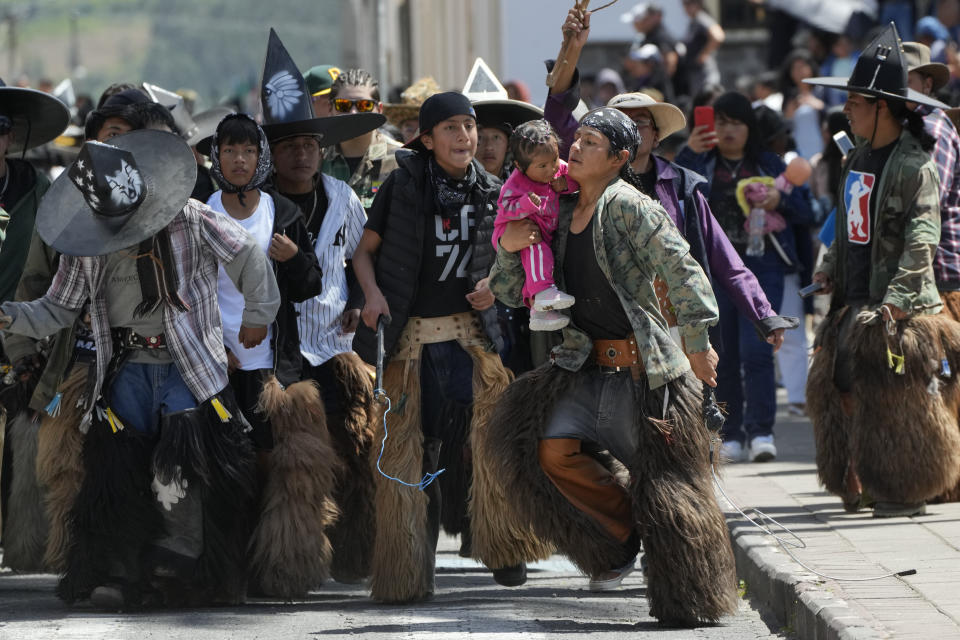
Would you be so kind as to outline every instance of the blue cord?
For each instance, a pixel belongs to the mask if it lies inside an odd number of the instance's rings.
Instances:
[[[380,453],[377,462],[377,469],[380,474],[386,478],[408,487],[414,487],[422,491],[432,483],[446,469],[440,469],[432,473],[426,473],[422,479],[417,483],[409,483],[395,477],[389,475],[382,470],[381,466],[381,462],[388,436],[387,421],[387,416],[392,409],[392,403],[389,397],[381,387],[374,391],[375,397],[381,397],[386,399],[387,407],[383,417],[384,435],[382,440]]]

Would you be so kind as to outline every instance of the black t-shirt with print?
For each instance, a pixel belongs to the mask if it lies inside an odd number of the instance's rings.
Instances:
[[[847,237],[845,296],[847,302],[867,301],[870,297],[869,286],[871,267],[871,249],[876,221],[877,198],[874,194],[886,163],[895,144],[895,142],[884,147],[864,153],[854,159],[844,184],[842,201],[845,209],[845,226]]]
[[[439,317],[470,310],[471,306],[465,297],[470,291],[469,277],[467,273],[472,255],[472,241],[474,237],[477,217],[474,205],[468,203],[442,210],[440,203],[436,203],[424,222],[423,250],[416,297],[411,306],[410,317]],[[365,228],[383,236],[390,207],[382,205],[389,202],[390,194],[383,191],[392,189],[392,181],[385,184],[370,210]]]
[[[575,297],[577,301],[571,309],[572,323],[594,340],[618,340],[627,338],[633,331],[632,327],[618,296],[598,264],[593,239],[593,229],[595,216],[593,216],[584,230],[576,234],[571,231],[568,235],[563,267],[565,291]]]
[[[759,175],[756,164],[745,158],[738,161],[728,161],[718,154],[710,191],[709,204],[712,211],[721,227],[736,250],[743,256],[750,236],[744,228],[745,216],[736,198],[736,189],[738,182],[742,179],[753,177]]]
[[[438,202],[437,209],[425,222],[423,251],[419,276],[418,290],[410,312],[410,316],[427,317],[439,317],[470,310],[471,306],[465,297],[470,291],[468,271],[473,249],[472,242],[477,218],[474,205],[469,203],[442,208]]]

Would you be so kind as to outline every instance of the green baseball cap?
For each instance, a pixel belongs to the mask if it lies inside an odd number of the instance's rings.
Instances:
[[[341,72],[339,68],[333,65],[317,65],[308,70],[304,75],[307,87],[312,97],[327,95],[330,91],[334,83]]]

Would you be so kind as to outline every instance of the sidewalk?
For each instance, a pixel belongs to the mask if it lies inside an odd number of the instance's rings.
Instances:
[[[844,513],[840,499],[826,492],[817,482],[812,427],[808,419],[792,417],[781,410],[775,431],[779,456],[774,462],[729,464],[720,472],[723,489],[746,513],[757,507],[801,537],[807,547],[790,551],[813,570],[838,578],[864,578],[916,568],[916,575],[865,581],[843,581],[821,578],[802,568],[768,536],[749,524],[721,495],[717,497],[726,513],[734,545],[739,577],[744,581],[748,596],[770,608],[788,631],[803,639],[917,638],[942,640],[960,638],[960,503],[929,505],[925,516],[910,518],[874,519],[869,509],[856,514]]]

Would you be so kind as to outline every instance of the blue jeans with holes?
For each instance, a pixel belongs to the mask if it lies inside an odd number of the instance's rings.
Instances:
[[[719,358],[716,397],[727,412],[722,434],[724,441],[736,440],[747,445],[754,436],[772,435],[776,414],[776,386],[773,347],[758,336],[752,322],[741,315],[722,287],[715,287],[714,292],[719,308],[721,344],[715,345]],[[772,250],[760,258],[744,256],[744,263],[755,275],[774,311],[779,312],[783,297],[785,269],[779,257]]]

